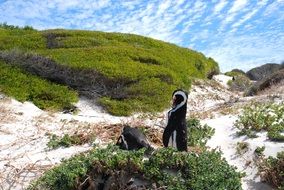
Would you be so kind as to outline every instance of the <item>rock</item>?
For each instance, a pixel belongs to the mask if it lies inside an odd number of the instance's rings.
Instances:
[[[247,77],[251,78],[250,79],[250,80],[259,81],[263,79],[280,70],[284,68],[284,66],[279,64],[273,63],[269,63],[264,65],[263,65],[259,67],[254,68],[250,70],[246,73]]]

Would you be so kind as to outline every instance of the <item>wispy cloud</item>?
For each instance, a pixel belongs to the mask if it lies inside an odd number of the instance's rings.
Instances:
[[[224,63],[220,66],[222,71],[227,71],[233,68],[237,68],[242,69],[246,71],[258,65],[266,63],[279,63],[284,60],[284,50],[281,44],[284,44],[284,35],[278,36],[273,37],[273,33],[269,32],[268,33],[254,34],[246,36],[225,36],[225,40],[215,48],[209,48],[206,52],[207,55],[213,57],[218,61]]]
[[[225,17],[225,18],[222,23],[221,29],[222,31],[225,27],[225,26],[233,22],[238,13],[242,11],[242,10],[247,4],[247,0],[238,0],[234,1],[233,5],[228,11],[226,16]]]
[[[227,0],[220,0],[218,4],[215,5],[213,13],[216,14],[217,14],[222,11],[224,7],[228,4]]]
[[[234,1],[234,3],[231,9],[229,9],[228,13],[231,14],[232,14],[237,12],[246,6],[247,2],[247,0],[238,0]]]
[[[284,9],[284,0],[261,0],[257,1],[239,0],[232,1],[226,0],[215,0],[210,2],[203,0],[192,1],[188,0],[155,0],[151,1],[141,0],[123,0],[119,1],[113,0],[55,0],[51,1],[45,0],[40,1],[34,0],[0,1],[0,22],[22,26],[27,25],[31,25],[37,29],[58,28],[99,30],[113,32],[135,33],[178,44],[185,47],[194,47],[196,50],[201,51],[219,61],[221,68],[226,69],[240,67],[245,69],[250,67],[250,64],[254,64],[280,60],[284,54],[282,50],[283,43],[284,24],[284,15],[282,10]]]

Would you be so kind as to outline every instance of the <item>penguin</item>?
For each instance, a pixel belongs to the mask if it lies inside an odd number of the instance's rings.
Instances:
[[[167,124],[164,131],[163,136],[163,144],[166,148],[170,146],[175,148],[179,151],[187,151],[187,131],[186,120],[187,104],[188,94],[184,91],[180,89],[174,91],[172,95],[173,101],[172,109],[167,113]]]

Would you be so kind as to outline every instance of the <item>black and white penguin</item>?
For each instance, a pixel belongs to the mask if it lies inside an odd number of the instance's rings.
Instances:
[[[187,104],[188,94],[184,91],[179,89],[174,91],[172,96],[173,100],[173,104],[172,109],[168,112],[167,117],[168,115],[167,124],[163,134],[163,143],[165,147],[167,147],[171,146],[178,149],[180,151],[187,151],[187,133],[186,120]]]

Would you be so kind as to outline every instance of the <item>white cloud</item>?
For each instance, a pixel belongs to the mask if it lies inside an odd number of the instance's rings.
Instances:
[[[226,15],[224,20],[223,21],[221,26],[221,30],[224,30],[225,26],[230,23],[234,21],[235,18],[238,13],[244,11],[242,10],[247,4],[247,0],[235,0],[231,8],[228,10],[227,15]]]
[[[193,10],[193,12],[197,13],[195,12],[200,12],[204,11],[204,10],[206,7],[206,3],[202,2],[204,1],[198,0],[197,0],[194,5]]]
[[[214,7],[214,12],[213,10],[214,14],[217,14],[222,11],[225,6],[226,6],[228,2],[225,0],[220,0],[218,4]]]
[[[265,11],[264,12],[264,16],[267,16],[275,13],[276,12],[282,7],[281,13],[283,16],[283,8],[284,0],[280,1],[276,1],[268,5]]]
[[[127,8],[128,10],[132,10],[137,6],[142,3],[141,2],[140,0],[130,0],[128,1],[122,1],[121,4],[122,6]]]
[[[165,11],[169,8],[171,4],[171,0],[167,0],[165,1],[161,1],[163,2],[159,4],[157,14],[160,15],[164,13],[165,13]]]
[[[284,50],[281,44],[284,44],[284,35],[280,36],[276,36],[272,39],[269,35],[273,35],[273,33],[268,33],[266,34],[256,34],[248,36],[225,36],[223,42],[213,48],[209,48],[205,51],[206,55],[214,58],[220,65],[222,71],[228,71],[237,68],[241,69],[246,71],[256,66],[264,64],[270,62],[279,63],[283,60]]]
[[[258,12],[258,9],[256,9],[248,13],[244,16],[241,18],[243,19],[241,19],[237,22],[232,25],[233,28],[235,28],[241,25],[248,20]]]
[[[247,0],[235,0],[233,5],[229,11],[227,12],[230,14],[238,12],[240,10],[246,6],[247,2]]]
[[[240,26],[250,19],[257,13],[261,10],[261,8],[265,6],[267,4],[268,0],[261,0],[257,2],[256,6],[252,7],[252,11],[247,12],[243,17],[232,25],[233,30],[237,30],[235,29]]]

